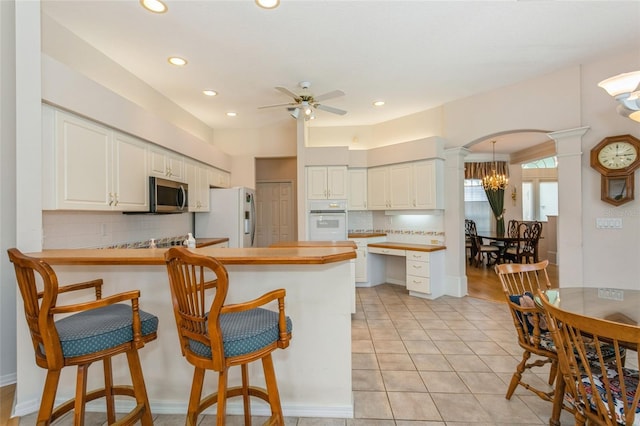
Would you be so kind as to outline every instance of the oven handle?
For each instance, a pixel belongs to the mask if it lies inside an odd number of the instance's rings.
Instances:
[[[311,209],[310,214],[346,214],[346,211],[342,210],[341,211],[331,210],[312,210]]]

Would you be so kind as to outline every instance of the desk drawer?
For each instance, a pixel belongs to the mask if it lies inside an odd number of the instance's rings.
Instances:
[[[407,279],[406,286],[407,290],[412,291],[423,293],[431,293],[430,288],[430,278],[411,275],[407,275]]]
[[[406,250],[406,255],[407,261],[415,261],[428,262],[429,260],[429,253],[427,252],[423,252]]]
[[[429,277],[429,262],[422,262],[407,260],[406,265],[406,274],[409,276]]]
[[[400,256],[404,257],[406,252],[406,250],[375,247],[368,247],[369,254],[370,253],[372,253],[388,255]]]

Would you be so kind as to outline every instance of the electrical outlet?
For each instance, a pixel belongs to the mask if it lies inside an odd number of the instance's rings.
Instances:
[[[596,228],[599,229],[622,229],[622,218],[596,218]]]
[[[624,291],[619,289],[607,288],[598,288],[598,297],[603,299],[607,299],[620,301],[624,300]]]

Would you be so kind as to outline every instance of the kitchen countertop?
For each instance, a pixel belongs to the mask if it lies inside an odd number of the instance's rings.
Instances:
[[[365,238],[382,237],[386,237],[386,233],[364,232],[362,233],[350,233],[348,234],[348,238]]]
[[[199,254],[215,257],[222,263],[226,265],[313,264],[325,264],[349,260],[356,257],[355,249],[348,247],[306,247],[274,248],[232,248],[204,247],[189,250]],[[44,260],[53,265],[164,265],[164,254],[169,248],[157,248],[155,249],[53,249],[40,252],[28,253],[28,255]]]
[[[356,244],[352,241],[285,241],[272,244],[268,247],[274,248],[291,247],[291,248],[296,247],[349,247],[355,249],[357,248]]]
[[[395,242],[382,242],[380,243],[372,243],[368,244],[368,247],[373,247],[393,249],[407,250],[429,252],[444,250],[446,249],[446,246],[440,245],[434,245],[418,244]]]
[[[196,238],[196,248],[206,247],[220,243],[227,242],[229,241],[229,238]]]

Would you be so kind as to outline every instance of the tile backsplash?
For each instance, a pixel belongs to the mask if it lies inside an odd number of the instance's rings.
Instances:
[[[126,215],[119,212],[97,212],[43,211],[43,249],[64,248],[93,248],[113,246],[142,241],[147,241],[152,238],[158,240],[186,234],[193,229],[193,213],[158,215]]]
[[[432,244],[436,243],[441,244],[445,244],[444,223],[444,217],[442,213],[438,212],[431,214],[402,214],[386,215],[384,211],[348,211],[348,230],[350,233],[359,232],[382,232],[387,234],[387,240],[394,242],[402,242],[422,244]]]

